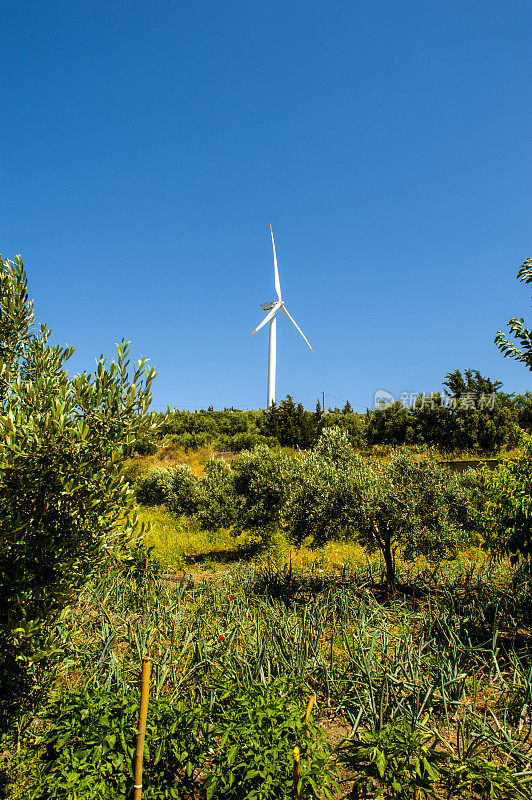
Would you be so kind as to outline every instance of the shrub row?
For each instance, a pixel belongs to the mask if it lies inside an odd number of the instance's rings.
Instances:
[[[440,467],[428,451],[416,454],[398,448],[386,459],[365,458],[354,452],[347,432],[333,428],[324,430],[316,446],[308,451],[282,452],[263,445],[242,453],[230,464],[219,458],[212,458],[207,462],[204,476],[199,480],[187,466],[155,470],[137,480],[137,499],[144,504],[164,504],[177,514],[194,514],[205,529],[232,528],[236,533],[251,531],[259,535],[266,544],[275,530],[282,529],[290,540],[298,545],[305,541],[314,547],[335,539],[355,539],[369,552],[380,551],[386,563],[388,581],[394,581],[396,552],[409,559],[421,554],[434,563],[453,556],[471,534],[473,516],[481,497],[481,475],[471,472],[458,475]]]

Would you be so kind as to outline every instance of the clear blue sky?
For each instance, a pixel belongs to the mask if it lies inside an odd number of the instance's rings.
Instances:
[[[124,335],[157,369],[154,407],[257,407],[265,405],[268,329],[249,335],[262,318],[259,304],[274,297],[269,222],[274,225],[283,297],[317,352],[313,355],[283,315],[278,324],[277,399],[289,393],[311,408],[324,388],[328,405],[348,399],[361,409],[370,404],[378,387],[394,392],[436,390],[448,370],[471,367],[503,382],[508,392],[532,388],[532,376],[523,366],[501,359],[492,338],[514,314],[532,319],[529,290],[515,280],[516,267],[531,253],[531,215],[532,3],[527,0],[303,0],[299,2],[115,0],[0,0],[2,43],[1,90],[0,253],[24,256],[39,317],[54,330],[54,340],[76,346],[71,370],[93,369],[95,355],[111,353]]]

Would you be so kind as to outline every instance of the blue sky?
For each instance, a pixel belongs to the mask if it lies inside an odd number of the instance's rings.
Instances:
[[[324,389],[328,406],[349,401],[363,410],[380,387],[398,393],[438,389],[446,372],[471,367],[502,381],[509,392],[532,389],[531,374],[522,366],[501,358],[492,338],[512,315],[532,318],[529,291],[515,280],[516,268],[531,253],[531,66],[532,3],[527,0],[385,0],[249,2],[201,0],[196,2],[0,0],[2,35],[0,165],[0,252],[8,257],[23,255],[39,317],[53,329],[55,340],[76,347],[71,370],[93,369],[95,355],[113,353],[115,342],[126,336],[157,370],[154,406],[259,408],[265,404],[268,329],[249,335],[262,318],[259,304],[274,297],[269,222],[273,223],[284,299],[316,350],[314,357],[284,316],[278,323],[277,399],[289,393],[311,408]]]

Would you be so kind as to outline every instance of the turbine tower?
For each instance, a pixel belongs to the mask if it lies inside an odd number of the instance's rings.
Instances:
[[[267,409],[275,402],[276,360],[276,315],[279,310],[282,310],[299,332],[313,353],[314,351],[305,335],[287,310],[282,299],[278,270],[274,237],[271,223],[270,228],[272,241],[274,262],[274,283],[277,300],[261,304],[261,308],[269,313],[252,333],[252,335],[262,328],[266,323],[270,322],[269,339],[268,370]]]

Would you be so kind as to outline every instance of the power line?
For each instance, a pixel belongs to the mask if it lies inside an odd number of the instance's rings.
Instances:
[[[152,403],[152,408],[165,410],[168,408],[191,412],[205,410],[204,403],[186,404],[177,406],[177,405],[172,406],[168,403]],[[350,402],[353,407],[360,409],[365,412],[367,408],[367,404],[353,403],[346,398],[339,397],[324,390],[317,393],[318,398],[321,393],[322,405],[322,409],[325,413],[325,400],[328,398],[345,403]],[[252,403],[247,403],[236,405],[221,407],[213,410],[222,411],[229,408],[234,408],[235,410],[250,411],[255,411],[262,410],[263,400]],[[303,396],[294,396],[290,395],[294,401],[299,402],[317,397],[315,393],[311,393]]]

